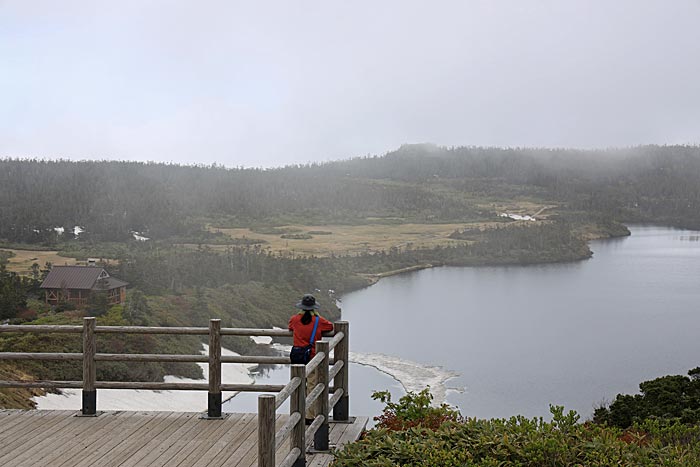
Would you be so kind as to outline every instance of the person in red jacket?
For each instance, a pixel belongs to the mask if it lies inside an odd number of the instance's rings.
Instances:
[[[316,310],[320,309],[320,305],[316,300],[314,296],[310,294],[305,294],[295,307],[302,310],[290,318],[288,326],[289,330],[293,331],[293,345],[296,347],[302,347],[311,346],[311,351],[310,358],[314,357],[316,353],[315,348],[315,342],[321,339],[321,333],[325,331],[330,331],[334,329],[333,323],[320,316]],[[318,398],[317,402],[310,407],[306,407],[306,424],[310,424],[318,413]],[[306,384],[306,388],[307,396],[318,383],[316,370],[307,377]],[[312,343],[312,336],[314,324],[318,317],[318,323],[316,333]]]

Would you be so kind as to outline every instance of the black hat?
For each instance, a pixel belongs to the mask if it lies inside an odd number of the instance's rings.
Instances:
[[[307,294],[302,297],[302,300],[295,305],[295,307],[304,310],[312,311],[320,308],[320,305],[316,301],[315,297],[311,294]]]

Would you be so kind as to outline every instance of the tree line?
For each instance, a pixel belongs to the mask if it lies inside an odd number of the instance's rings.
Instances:
[[[693,146],[647,146],[629,149],[588,151],[561,149],[507,149],[470,147],[444,148],[426,145],[407,145],[387,155],[271,169],[229,169],[219,166],[183,166],[174,164],[96,161],[0,160],[0,239],[12,242],[52,244],[71,237],[74,225],[85,229],[81,237],[98,241],[124,241],[137,232],[151,238],[208,239],[203,227],[208,223],[233,226],[248,226],[258,224],[361,222],[368,218],[389,218],[394,216],[418,222],[473,221],[494,215],[474,205],[473,197],[525,195],[539,197],[566,204],[567,208],[601,214],[619,221],[654,221],[689,227],[700,227],[700,148]]]

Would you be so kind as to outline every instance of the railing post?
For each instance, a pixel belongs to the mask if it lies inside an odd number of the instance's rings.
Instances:
[[[342,388],[343,394],[333,409],[333,417],[334,421],[349,421],[349,322],[345,321],[337,321],[334,326],[335,332],[342,332],[344,335],[343,339],[338,343],[334,349],[335,362],[342,360],[344,365],[334,378],[334,389]]]
[[[96,346],[95,331],[96,321],[94,317],[85,317],[83,321],[83,377],[82,400],[82,415],[87,416],[92,416],[96,415],[96,369],[95,360]]]
[[[290,380],[299,377],[301,382],[298,388],[292,394],[290,402],[290,415],[299,412],[301,416],[300,420],[293,429],[291,436],[291,449],[299,448],[301,453],[299,457],[291,467],[305,467],[306,463],[305,456],[305,427],[304,423],[305,413],[306,385],[305,365],[291,365]]]
[[[316,369],[318,377],[318,384],[323,384],[323,391],[317,402],[320,414],[324,416],[324,420],[322,424],[316,432],[314,439],[314,449],[317,451],[327,451],[329,448],[329,359],[329,341],[316,341],[316,353],[323,352],[325,356],[322,362]]]
[[[260,395],[258,398],[258,467],[275,467],[275,453],[276,449],[275,442],[275,396],[271,395]]]
[[[221,370],[221,319],[211,319],[209,325],[209,379],[208,402],[207,418],[222,418]]]

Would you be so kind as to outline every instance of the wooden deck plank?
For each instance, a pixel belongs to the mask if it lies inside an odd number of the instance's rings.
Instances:
[[[129,436],[126,441],[121,443],[109,452],[109,456],[104,456],[97,461],[96,465],[103,467],[115,467],[119,465],[140,449],[177,419],[182,413],[165,412],[165,417],[157,415],[153,418],[158,417],[158,421],[144,426],[137,435]]]
[[[241,458],[235,457],[236,463],[234,464],[231,462],[235,459],[233,457],[228,460],[222,467],[247,467],[252,465],[257,466],[258,447],[257,446],[257,429],[254,434],[254,440],[249,443],[249,449],[245,452],[241,452],[242,454]]]
[[[228,445],[236,443],[235,438],[238,432],[242,432],[245,426],[252,420],[256,420],[255,414],[243,414],[242,416],[238,417],[226,428],[226,432],[217,437],[211,448],[194,463],[191,467],[209,467],[216,456],[228,446]]]
[[[348,428],[353,425],[349,424],[345,424],[333,423],[335,424],[330,424],[329,441],[330,446],[332,447],[336,446]]]
[[[208,433],[198,437],[198,440],[193,440],[194,444],[186,457],[181,460],[179,464],[172,463],[169,465],[180,465],[190,467],[193,465],[210,451],[216,451],[209,457],[214,457],[221,450],[214,447],[221,438],[225,439],[227,434],[236,426],[236,421],[241,420],[237,417],[232,418],[229,416],[222,420],[202,420],[202,426],[209,428]]]
[[[366,425],[368,417],[357,417],[353,424],[337,423],[330,423],[329,442],[331,449],[335,448],[336,444],[340,445],[339,449],[348,442],[354,441],[359,438],[359,434]],[[307,454],[306,453],[307,467],[327,467],[333,461],[334,457],[332,453],[310,453],[313,449],[313,438],[306,440]],[[276,458],[279,464],[289,451],[289,440],[286,440],[284,444],[276,449]],[[256,459],[252,459],[252,461],[244,465],[240,465],[237,467],[257,467]]]
[[[211,439],[216,432],[226,426],[227,420],[211,420],[199,419],[195,428],[187,438],[183,439],[184,444],[181,448],[175,455],[171,457],[165,465],[169,467],[175,467],[180,465],[189,466],[188,462],[194,462],[192,454],[195,452],[201,452],[206,450],[213,441]]]
[[[197,426],[197,422],[199,415],[198,413],[187,413],[186,415],[188,419],[182,420],[179,428],[160,444],[149,451],[140,461],[140,465],[149,466],[155,463],[158,458],[166,452],[171,452],[174,448],[174,446],[179,439],[186,436]]]
[[[196,437],[198,432],[202,430],[202,421],[197,417],[188,423],[190,429],[184,432],[183,432],[181,436],[174,440],[168,449],[160,452],[158,454],[154,459],[150,460],[149,467],[163,467],[172,465],[171,461],[179,455],[185,449],[192,438]]]
[[[318,454],[314,454],[308,462],[306,467],[325,467],[329,466],[332,461],[334,460],[334,456],[331,454],[326,454],[320,453]]]
[[[37,424],[37,420],[45,417],[49,414],[33,415],[28,412],[23,412],[21,417],[19,413],[11,418],[16,419],[17,423],[14,423],[0,434],[0,441],[4,444],[12,441],[18,437],[36,428],[40,423]]]
[[[97,417],[75,417],[76,411],[56,411],[10,412],[0,411],[0,421],[6,421],[11,433],[3,432],[9,443],[0,443],[0,466],[27,467],[257,467],[257,418],[255,414],[230,414],[225,420],[201,420],[198,413],[150,412],[106,412]],[[347,443],[357,439],[368,421],[368,417],[358,417],[354,424],[330,424],[330,443],[340,449]],[[308,467],[328,467],[333,459],[332,452],[306,455]],[[281,461],[289,451],[289,439],[278,447],[277,460]],[[276,429],[280,428],[288,419],[288,415],[279,414],[276,419]]]
[[[20,425],[25,422],[26,416],[44,416],[42,415],[33,415],[33,413],[41,411],[28,411],[9,410],[5,409],[0,412],[0,440],[7,436]],[[25,416],[19,416],[21,412]]]
[[[257,416],[253,416],[246,424],[242,426],[238,432],[232,435],[231,442],[224,447],[210,462],[210,467],[231,466],[238,465],[238,459],[242,458],[249,449],[251,449],[251,444],[255,443],[254,446],[257,452]]]
[[[356,441],[367,423],[369,417],[357,417],[353,424],[336,423],[332,423],[329,435],[329,443],[334,450],[342,450],[343,446],[349,442]],[[326,467],[330,465],[334,458],[333,453],[317,453],[307,457],[307,467]]]
[[[37,416],[31,412],[41,412],[38,410],[34,410],[32,411],[23,411],[14,415],[9,415],[18,423],[13,423],[10,427],[6,429],[3,426],[2,432],[0,432],[0,443],[5,444],[10,442],[17,437],[17,433],[26,433],[30,428],[32,422],[47,415],[45,412]]]
[[[131,454],[126,460],[119,464],[122,467],[131,467],[141,465],[148,465],[141,460],[150,452],[165,442],[192,417],[199,416],[195,413],[181,413],[175,418],[173,418],[171,423],[166,425],[163,430],[156,434],[145,444],[133,452]]]
[[[257,442],[257,427],[256,425],[255,438],[252,444],[255,449],[254,450],[250,450],[240,459],[238,466],[240,467],[257,466],[258,445]],[[289,418],[289,415],[278,415],[276,421],[275,432],[279,431]],[[282,444],[287,446],[284,456],[278,457],[280,456],[275,457],[278,464],[289,451],[289,439]]]
[[[54,433],[66,426],[70,426],[70,420],[73,416],[75,412],[59,411],[56,412],[42,417],[33,417],[29,419],[25,430],[21,430],[15,433],[11,439],[4,440],[0,449],[0,465],[8,465],[11,459],[22,455],[27,448],[27,439],[43,440],[43,433]]]
[[[14,413],[7,411],[5,411],[0,419],[0,440],[6,439],[10,436],[17,430],[23,429],[23,425],[25,426],[28,421],[27,418],[32,416],[30,412],[26,412],[25,417],[20,417],[18,412]]]
[[[157,416],[146,416],[146,412],[137,412],[135,413],[128,413],[123,425],[119,426],[105,441],[84,458],[71,467],[90,467],[99,464],[99,459],[109,456],[111,451],[115,449],[120,444],[126,441],[130,436],[138,436],[141,431],[151,423],[157,422]]]
[[[341,450],[345,444],[353,442],[358,440],[365,429],[369,419],[368,417],[357,417],[354,423],[350,425],[347,425],[347,427],[339,441],[336,444],[336,449]]]
[[[108,439],[118,432],[123,431],[129,412],[118,411],[120,412],[109,412],[103,413],[97,417],[103,419],[105,423],[96,427],[91,431],[79,439],[75,445],[70,450],[65,452],[61,458],[53,461],[52,467],[72,467],[83,460],[85,457],[93,454],[95,449],[102,446],[105,439]]]
[[[14,458],[21,456],[27,452],[28,444],[27,439],[41,439],[42,431],[42,423],[38,421],[44,419],[44,427],[49,428],[60,423],[61,420],[44,417],[33,417],[26,420],[24,427],[13,431],[13,434],[2,441],[0,448],[0,465],[11,464]]]
[[[110,417],[89,417],[81,419],[77,424],[73,415],[64,416],[67,425],[67,429],[58,431],[57,427],[50,431],[45,431],[39,434],[41,438],[39,442],[26,455],[13,459],[14,464],[31,466],[38,465],[49,465],[54,466],[61,463],[59,460],[66,455],[75,452],[77,445],[76,441],[81,439],[91,432],[99,429],[110,422]]]

